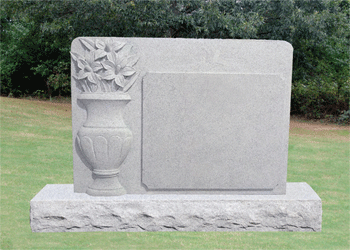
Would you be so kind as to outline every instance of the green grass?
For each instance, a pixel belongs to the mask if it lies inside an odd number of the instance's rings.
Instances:
[[[288,182],[308,182],[321,198],[323,203],[323,219],[321,232],[159,232],[134,233],[114,232],[65,233],[31,233],[29,215],[30,210],[29,201],[47,184],[73,183],[72,156],[71,121],[70,107],[66,105],[55,105],[50,103],[6,98],[0,98],[1,104],[1,222],[1,249],[350,249],[349,227],[350,223],[349,191],[349,127],[344,127],[340,130],[318,131],[310,131],[306,129],[292,129],[290,138],[289,149]]]

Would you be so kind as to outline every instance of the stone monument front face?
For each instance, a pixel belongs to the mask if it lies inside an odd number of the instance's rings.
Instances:
[[[150,194],[158,193],[231,194],[285,194],[287,169],[292,58],[292,48],[290,44],[280,41],[203,39],[111,38],[76,38],[72,44],[72,85],[74,188],[75,192],[93,195]]]
[[[145,231],[320,231],[322,219],[322,201],[307,183],[286,183],[292,62],[292,46],[282,41],[198,39],[112,38],[81,37],[72,42],[72,93],[74,184],[46,185],[30,202],[30,219],[32,232],[53,232],[116,231],[132,232]]]

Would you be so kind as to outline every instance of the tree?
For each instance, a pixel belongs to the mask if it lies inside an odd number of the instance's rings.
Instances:
[[[169,0],[132,1],[102,0],[47,0],[43,1],[25,0],[9,1],[2,1],[0,8],[1,20],[0,60],[2,93],[15,95],[32,94],[38,90],[45,91],[48,95],[69,94],[69,84],[62,84],[63,79],[69,79],[69,71],[66,66],[70,63],[70,44],[75,37],[82,36],[143,37],[221,38],[248,39],[263,39],[284,40],[290,42],[294,48],[292,108],[294,112],[322,116],[325,112],[336,113],[348,108],[349,84],[349,14],[350,0],[238,0],[234,1],[208,0],[173,1]]]

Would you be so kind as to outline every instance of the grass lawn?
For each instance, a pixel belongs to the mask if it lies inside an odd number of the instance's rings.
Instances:
[[[1,208],[0,212],[1,242],[0,249],[350,249],[350,231],[349,200],[350,196],[349,183],[349,127],[330,126],[295,122],[291,124],[289,150],[288,182],[307,182],[317,193],[321,197],[323,206],[322,232],[166,232],[148,232],[136,233],[114,232],[64,233],[31,233],[29,215],[30,210],[29,201],[47,184],[58,184],[73,183],[71,116],[70,105],[8,98],[0,97],[1,119]]]

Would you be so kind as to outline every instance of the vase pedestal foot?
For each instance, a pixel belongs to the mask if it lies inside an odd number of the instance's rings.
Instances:
[[[115,196],[122,195],[126,194],[126,191],[122,185],[120,184],[117,176],[112,176],[114,177],[97,177],[95,178],[93,183],[87,188],[86,192],[88,195],[95,196]]]

